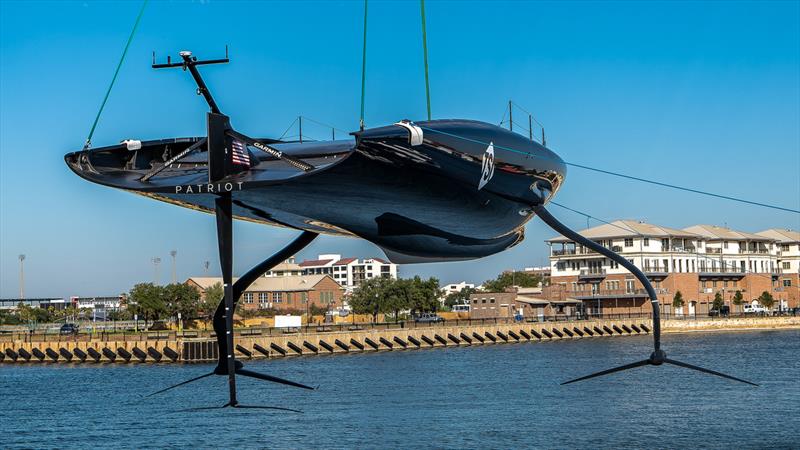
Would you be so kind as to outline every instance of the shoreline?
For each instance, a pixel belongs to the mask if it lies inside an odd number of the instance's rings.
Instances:
[[[332,331],[309,331],[297,333],[253,334],[242,333],[237,337],[235,350],[237,359],[259,359],[388,351],[530,342],[544,342],[564,340],[615,338],[651,334],[652,322],[650,318],[624,318],[626,319],[582,320],[555,322],[521,322],[478,324],[440,324],[424,327],[379,329],[363,328],[351,330],[343,329]],[[0,362],[7,364],[22,363],[198,363],[217,362],[218,350],[215,338],[176,336],[155,338],[142,336],[132,339],[116,340],[113,335],[102,339],[98,338],[81,341],[67,341],[55,340],[40,342],[10,341],[0,342]],[[771,317],[663,320],[662,325],[663,334],[800,330],[800,317]]]

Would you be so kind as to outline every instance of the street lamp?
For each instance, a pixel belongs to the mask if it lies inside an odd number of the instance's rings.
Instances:
[[[161,258],[157,257],[153,257],[151,260],[154,265],[154,283],[155,285],[159,285],[159,278],[158,267],[161,261]]]
[[[20,299],[24,299],[24,261],[26,257],[26,255],[21,253],[18,257],[20,265],[19,279]]]
[[[205,276],[208,277],[209,273],[209,269],[210,263],[207,259],[204,263],[205,272]]]
[[[177,250],[173,250],[169,252],[172,258],[172,284],[176,284],[177,283],[176,270],[176,262]]]

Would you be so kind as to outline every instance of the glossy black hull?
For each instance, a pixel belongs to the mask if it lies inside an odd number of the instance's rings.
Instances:
[[[503,142],[508,149],[536,144],[492,125],[469,121],[438,121],[420,124],[427,130],[424,144],[411,145],[407,130],[397,125],[370,130],[356,135],[356,144],[337,143],[285,146],[286,154],[301,155],[320,169],[303,174],[278,166],[278,161],[264,160],[254,169],[218,184],[208,185],[201,165],[194,169],[171,173],[147,183],[139,181],[142,172],[128,162],[124,168],[116,150],[98,149],[89,154],[78,152],[66,156],[69,166],[84,178],[183,206],[212,212],[219,191],[231,192],[234,218],[322,233],[356,236],[370,241],[381,247],[392,261],[403,263],[474,259],[500,252],[520,242],[524,236],[524,225],[533,215],[529,205],[547,200],[559,188],[564,176],[563,162],[543,147],[537,149],[546,159],[516,154],[497,156],[497,170],[481,190],[478,185],[487,142]],[[452,136],[472,136],[468,140]]]

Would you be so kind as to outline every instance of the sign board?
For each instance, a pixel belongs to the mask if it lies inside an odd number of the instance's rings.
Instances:
[[[275,319],[275,328],[297,328],[301,327],[301,316],[287,315],[276,315],[274,319]]]

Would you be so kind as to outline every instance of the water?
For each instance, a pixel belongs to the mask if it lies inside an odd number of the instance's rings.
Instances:
[[[227,384],[223,377],[208,378],[149,399],[143,395],[210,370],[208,365],[89,365],[42,364],[0,365],[0,447],[80,447],[155,448],[174,447],[369,448],[591,448],[608,447],[645,448],[800,448],[800,331],[665,335],[663,344],[670,357],[722,371],[762,384],[756,388],[674,367],[648,367],[568,386],[558,386],[563,380],[649,356],[651,341],[648,336],[385,352],[328,357],[287,358],[247,363],[248,368],[321,386],[318,391],[305,391],[239,377],[239,393],[242,404],[283,406],[301,409],[303,414],[272,411],[227,409],[196,412],[173,412],[186,407],[222,405],[227,400]]]

